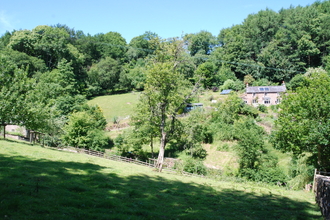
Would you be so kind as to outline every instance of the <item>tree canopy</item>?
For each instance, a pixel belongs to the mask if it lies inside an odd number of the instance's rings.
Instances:
[[[305,152],[309,152],[313,154],[312,159],[316,167],[329,170],[330,166],[329,158],[330,154],[330,150],[329,146],[330,140],[329,136],[330,132],[330,77],[326,72],[312,71],[311,73],[304,76],[306,81],[302,86],[296,88],[295,91],[287,95],[283,96],[283,100],[280,106],[281,110],[279,114],[279,118],[276,122],[277,128],[273,135],[273,143],[277,148],[287,152],[292,152],[295,154],[301,154]]]

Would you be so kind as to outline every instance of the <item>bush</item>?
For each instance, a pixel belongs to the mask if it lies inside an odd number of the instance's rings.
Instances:
[[[302,189],[306,184],[311,183],[313,179],[314,167],[311,165],[309,160],[311,155],[309,154],[303,154],[296,158],[293,158],[290,165],[290,173],[291,179],[288,183],[288,186],[293,189]]]
[[[101,129],[105,126],[103,122],[100,125],[101,120],[96,116],[98,115],[93,115],[86,111],[76,112],[70,115],[68,123],[65,125],[63,130],[65,131],[64,135],[62,136],[64,143],[70,146],[83,148],[95,150],[102,150],[109,147],[110,140]]]
[[[266,106],[262,104],[260,105],[258,105],[257,109],[262,112],[265,113],[269,112],[268,111],[267,106]]]
[[[270,107],[273,112],[277,112],[278,110],[278,105],[271,105]]]
[[[258,113],[257,109],[252,106],[245,104],[241,110],[241,113],[245,115],[252,116],[253,118],[257,118],[258,117]]]
[[[196,174],[202,175],[206,175],[207,173],[207,169],[204,165],[202,160],[200,159],[195,159],[189,156],[181,156],[181,161],[177,162],[176,163],[174,168],[178,170],[179,171],[183,171]]]
[[[203,145],[197,145],[192,148],[184,150],[186,154],[192,156],[194,158],[198,158],[202,159],[206,158],[207,154],[207,151],[201,146]]]

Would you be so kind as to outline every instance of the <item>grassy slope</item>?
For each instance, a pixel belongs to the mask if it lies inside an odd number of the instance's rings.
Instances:
[[[104,115],[108,122],[112,122],[112,121],[115,116],[120,118],[121,119],[131,115],[134,111],[134,107],[137,103],[139,98],[139,92],[133,92],[131,93],[122,94],[114,95],[101,96],[91,99],[93,100],[88,101],[88,104],[92,105],[96,104],[100,106],[102,110]]]
[[[122,118],[124,118],[132,114],[134,110],[134,106],[138,103],[140,92],[132,92],[130,93],[114,95],[101,96],[93,98],[93,99],[88,101],[88,104],[92,105],[96,104],[100,106],[102,110],[104,115],[108,122],[112,122],[113,118],[116,116]],[[220,92],[205,91],[204,93],[194,100],[194,102],[200,102],[204,104],[204,106],[208,106],[211,104],[210,97],[220,100],[227,96],[218,95]]]
[[[223,182],[154,172],[149,168],[82,155],[54,150],[17,142],[0,140],[0,218],[11,219],[321,219],[312,194],[301,191],[290,191],[280,188],[247,183]]]

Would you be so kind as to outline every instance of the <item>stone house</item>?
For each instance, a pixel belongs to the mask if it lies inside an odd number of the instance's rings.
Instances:
[[[242,98],[243,98],[244,102],[251,105],[257,106],[262,104],[267,106],[279,104],[281,100],[281,94],[286,92],[286,87],[284,83],[280,86],[253,86],[249,87],[247,83],[246,91]]]

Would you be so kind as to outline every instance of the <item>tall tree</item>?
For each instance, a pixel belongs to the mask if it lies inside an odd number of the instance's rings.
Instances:
[[[273,143],[277,148],[287,152],[292,152],[295,154],[301,154],[304,152],[308,152],[312,153],[315,164],[318,168],[330,170],[330,163],[329,159],[330,155],[330,135],[330,82],[330,78],[328,74],[324,72],[315,71],[306,76],[306,81],[301,87],[297,87],[294,93],[283,96],[283,100],[280,106],[281,110],[279,114],[279,118],[276,122],[277,128],[273,135]]]
[[[103,58],[110,57],[117,60],[120,60],[124,59],[126,51],[127,51],[127,45],[126,40],[122,37],[120,33],[114,32],[109,32],[105,34],[99,34],[94,37],[96,37],[99,44],[99,52],[100,50]]]
[[[147,106],[148,111],[146,112],[150,117],[154,125],[149,125],[157,127],[160,140],[160,148],[156,165],[157,168],[160,172],[162,169],[166,144],[174,138],[177,127],[179,123],[177,119],[178,112],[191,97],[192,93],[196,92],[196,86],[192,91],[189,81],[184,78],[184,74],[180,73],[177,69],[178,64],[185,61],[181,54],[184,52],[183,43],[181,40],[174,39],[170,41],[157,42],[159,43],[159,50],[155,51],[155,57],[150,62],[150,64],[146,74],[146,80],[144,93],[142,95],[144,98],[140,101],[144,100],[143,104]]]
[[[150,32],[145,32],[144,34],[139,36],[135,37],[130,41],[128,50],[127,50],[126,54],[129,60],[136,60],[140,58],[144,58],[150,54],[152,54],[153,53],[155,49],[150,42],[150,40],[151,40],[158,37],[157,34]]]
[[[41,121],[38,117],[38,111],[42,112],[42,107],[38,103],[34,103],[33,96],[33,80],[27,77],[27,72],[18,68],[12,63],[4,56],[0,56],[0,124],[4,127],[9,124],[24,125],[31,127],[36,128],[40,125]],[[5,138],[5,131],[4,136]]]
[[[187,42],[188,46],[188,49],[191,55],[191,56],[195,56],[198,53],[206,55],[209,55],[217,44],[216,38],[209,32],[207,31],[200,31],[199,33],[193,34],[189,34],[184,37]]]
[[[105,59],[101,59],[97,64],[94,64],[88,72],[88,82],[90,89],[92,95],[96,95],[104,93],[108,91],[110,91],[118,87],[121,68],[120,62],[110,57],[106,57]]]

